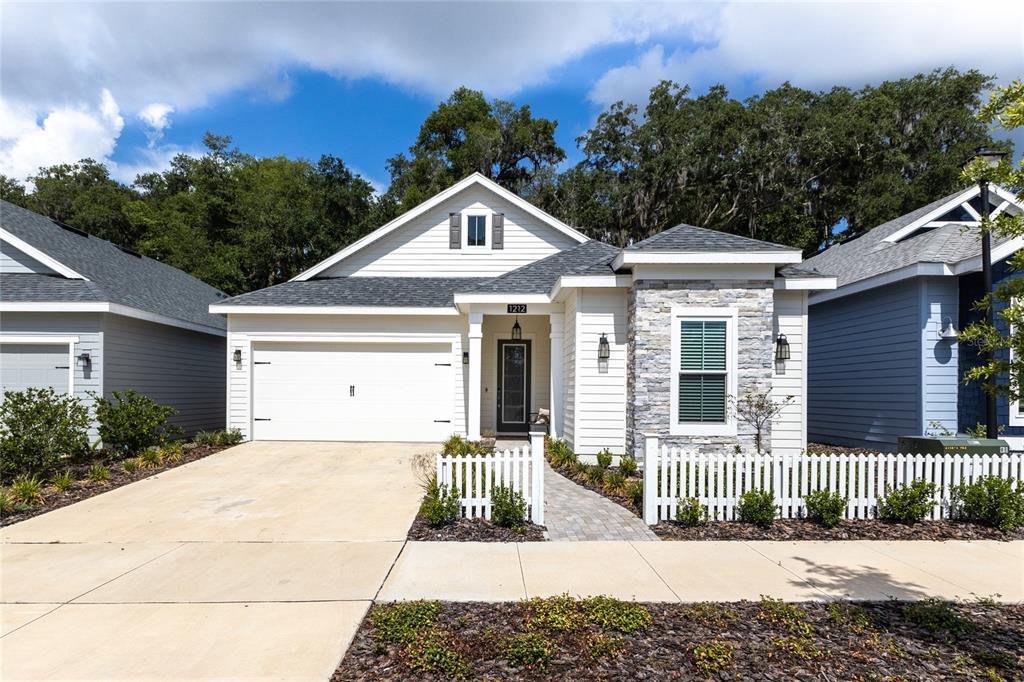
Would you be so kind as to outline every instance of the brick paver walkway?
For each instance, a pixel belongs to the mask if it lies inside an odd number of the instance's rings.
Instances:
[[[545,523],[551,540],[558,541],[625,540],[658,540],[658,538],[641,519],[614,502],[580,485],[557,473],[545,461]]]

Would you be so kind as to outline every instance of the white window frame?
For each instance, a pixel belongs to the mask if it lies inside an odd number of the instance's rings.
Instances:
[[[492,239],[492,220],[489,211],[481,210],[470,210],[463,212],[462,241],[462,247],[470,251],[483,252],[487,252],[491,251]],[[469,245],[469,229],[470,217],[483,217],[485,224],[485,245]]]
[[[69,371],[67,396],[73,396],[75,392],[75,375],[76,359],[75,346],[79,341],[79,336],[59,335],[0,335],[0,344],[9,344],[68,345],[68,351]]]
[[[738,432],[735,414],[730,404],[737,394],[738,374],[738,309],[726,307],[709,308],[705,307],[673,306],[671,312],[670,335],[671,340],[670,423],[669,433],[673,436],[736,436]],[[680,322],[685,320],[700,321],[726,321],[726,421],[720,424],[706,423],[678,423],[679,409],[680,337]]]
[[[1019,412],[1019,401],[1010,400],[1008,403],[1008,426],[1024,426],[1024,415]],[[1012,344],[1009,350],[1009,355],[1011,366],[1016,357]],[[1009,329],[1011,337],[1013,333],[1013,326],[1009,324]]]

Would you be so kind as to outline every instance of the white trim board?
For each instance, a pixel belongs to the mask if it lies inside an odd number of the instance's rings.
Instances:
[[[0,226],[0,240],[7,242],[17,249],[44,265],[67,278],[74,279],[88,280],[89,279],[38,249],[4,229]]]
[[[737,436],[738,426],[734,410],[730,409],[729,401],[736,398],[738,391],[739,359],[738,348],[738,309],[734,307],[706,307],[672,306],[671,311],[670,345],[671,357],[669,435],[674,436]],[[679,320],[723,320],[727,323],[726,330],[726,421],[722,423],[682,423],[678,421],[679,405],[680,341]]]
[[[891,243],[895,243],[900,241],[955,207],[970,200],[980,194],[980,188],[976,185],[967,188],[945,203],[886,237],[883,241]],[[990,185],[990,192],[1009,203],[1024,208],[1014,195],[998,185]],[[1001,205],[996,211],[1004,209]],[[969,211],[977,215],[970,207]]]
[[[836,277],[776,277],[774,281],[774,288],[778,290],[796,290],[819,291],[832,290],[836,289],[837,281]]]
[[[324,260],[296,276],[289,281],[305,281],[324,271],[389,234],[469,187],[479,185],[497,194],[503,199],[580,243],[588,241],[588,237],[479,173],[474,173],[413,208]]]
[[[249,314],[289,314],[342,315],[397,315],[402,316],[417,315],[422,316],[426,315],[431,316],[443,315],[448,316],[461,314],[453,307],[349,306],[340,306],[298,305],[294,306],[278,305],[248,305],[210,304],[210,312],[214,314],[242,315]]]
[[[0,302],[0,312],[90,312],[114,314],[218,336],[227,336],[226,330],[185,321],[127,306],[106,302]]]
[[[641,264],[757,264],[796,264],[802,262],[802,254],[799,250],[785,251],[750,251],[732,252],[728,251],[698,252],[651,250],[653,251],[621,251],[612,262],[612,269],[617,270],[625,266]]]

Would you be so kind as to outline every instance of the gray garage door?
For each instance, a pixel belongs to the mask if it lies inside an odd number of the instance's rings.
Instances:
[[[20,391],[30,387],[44,388],[50,387],[59,392],[67,393],[69,386],[69,352],[67,344],[6,344],[0,344],[0,387],[3,393],[10,391]]]

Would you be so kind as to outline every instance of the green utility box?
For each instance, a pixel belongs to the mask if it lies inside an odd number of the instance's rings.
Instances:
[[[968,436],[940,437],[899,437],[897,452],[908,454],[962,454],[966,455],[981,454],[1004,454],[1009,452],[1010,448],[1006,441],[999,439],[976,438]]]

